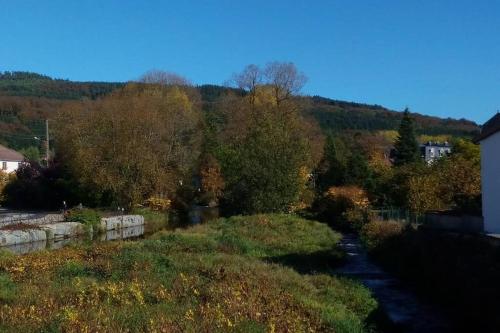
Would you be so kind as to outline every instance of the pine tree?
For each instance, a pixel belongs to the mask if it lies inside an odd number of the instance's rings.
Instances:
[[[411,163],[418,161],[420,157],[419,150],[419,145],[416,138],[414,126],[412,117],[410,115],[408,108],[404,112],[403,118],[400,126],[397,139],[395,145],[395,164],[399,166]]]

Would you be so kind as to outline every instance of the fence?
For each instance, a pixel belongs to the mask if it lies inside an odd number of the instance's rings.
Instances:
[[[391,207],[386,207],[388,208],[383,208],[379,209],[371,210],[372,215],[374,215],[378,220],[385,221],[395,221],[403,223],[424,224],[426,220],[425,215],[416,214],[411,212],[408,210]]]
[[[403,223],[408,223],[421,225],[428,229],[450,231],[465,233],[481,233],[484,229],[482,217],[465,215],[455,215],[444,212],[428,212],[424,214],[416,214],[404,209],[390,207],[381,209],[371,210],[372,215],[377,219],[381,221],[395,221]]]

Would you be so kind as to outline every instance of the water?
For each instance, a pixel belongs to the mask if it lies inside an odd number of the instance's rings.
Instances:
[[[336,274],[360,280],[366,287],[370,289],[384,311],[395,325],[400,328],[402,332],[415,333],[419,332],[434,333],[443,333],[452,331],[445,317],[439,309],[418,299],[413,292],[404,286],[400,281],[383,270],[369,259],[357,236],[350,234],[344,236],[340,244],[348,256],[347,263],[343,266],[336,270]]]
[[[58,249],[72,243],[91,240],[92,241],[105,241],[128,240],[132,240],[141,239],[161,229],[162,228],[153,230],[144,225],[107,231],[108,232],[94,236],[91,235],[87,236],[45,241],[17,244],[12,246],[0,247],[0,249],[5,249],[20,255],[47,249]],[[219,217],[219,211],[218,207],[193,206],[188,213],[183,216],[177,218],[178,220],[172,225],[185,226],[200,224]]]

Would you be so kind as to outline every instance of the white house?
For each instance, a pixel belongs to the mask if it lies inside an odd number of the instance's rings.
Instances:
[[[429,165],[436,160],[447,155],[451,154],[451,145],[447,142],[442,143],[430,141],[420,146],[422,156]]]
[[[23,155],[15,151],[4,146],[0,145],[0,169],[4,172],[11,173],[16,171],[21,163],[22,163],[24,159]]]
[[[495,116],[483,125],[480,137],[476,140],[480,142],[481,148],[481,163],[483,208],[484,226],[485,233],[500,233],[500,113],[497,113]]]

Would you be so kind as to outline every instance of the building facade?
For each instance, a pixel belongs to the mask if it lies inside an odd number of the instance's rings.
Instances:
[[[420,146],[422,158],[429,164],[438,159],[447,155],[451,154],[452,148],[448,142],[441,143],[437,142],[432,142],[430,141]]]
[[[3,172],[12,173],[16,171],[24,160],[24,156],[16,151],[15,151],[4,146],[0,145],[0,168]]]
[[[483,125],[480,137],[476,140],[481,144],[481,170],[484,228],[486,233],[500,233],[500,112],[493,118]]]

